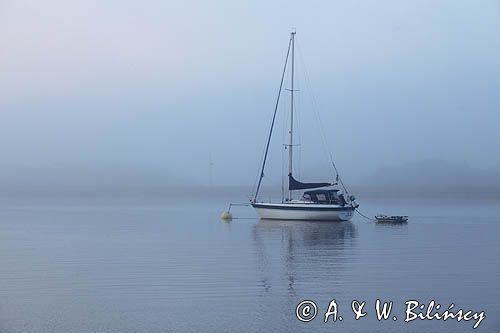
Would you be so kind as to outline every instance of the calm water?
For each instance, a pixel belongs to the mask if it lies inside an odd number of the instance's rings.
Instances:
[[[452,303],[465,310],[486,311],[486,316],[476,332],[500,332],[500,203],[447,202],[440,204],[425,201],[409,203],[404,200],[389,202],[362,200],[363,211],[372,214],[380,212],[410,214],[410,224],[401,226],[375,225],[357,216],[349,223],[272,222],[257,220],[251,208],[235,208],[234,215],[247,218],[225,223],[218,219],[230,198],[217,198],[196,202],[162,196],[104,197],[89,195],[2,199],[0,214],[0,332],[304,332],[312,330],[319,332],[471,332],[474,321],[415,321],[404,323],[405,301],[414,299],[424,303],[435,300],[445,309]],[[295,306],[303,299],[315,300],[319,314],[311,323],[300,323],[295,316]],[[398,321],[377,322],[373,305],[377,299],[394,301],[392,316],[397,315]],[[336,299],[343,321],[323,323],[322,318],[331,299]],[[366,301],[367,316],[356,321],[349,306],[353,299]]]

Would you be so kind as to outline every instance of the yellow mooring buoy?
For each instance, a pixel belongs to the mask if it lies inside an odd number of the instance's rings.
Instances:
[[[232,214],[228,211],[226,211],[222,213],[221,218],[224,221],[231,221],[232,219]]]

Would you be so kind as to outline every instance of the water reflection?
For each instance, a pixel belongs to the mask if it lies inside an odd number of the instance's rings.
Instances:
[[[357,236],[357,227],[349,222],[337,222],[333,223],[296,221],[261,220],[253,226],[253,242],[255,251],[259,290],[258,296],[260,300],[261,307],[258,312],[260,317],[266,318],[278,308],[282,309],[281,319],[269,318],[272,322],[278,320],[283,324],[282,331],[297,331],[296,322],[289,319],[297,303],[305,297],[313,297],[316,292],[344,284],[347,279],[349,266],[355,256],[352,251],[356,244]]]
[[[379,223],[375,223],[375,231],[378,232],[389,232],[406,233],[408,230],[408,223],[385,223],[377,222]]]
[[[307,276],[313,272],[320,276],[327,276],[332,277],[339,272],[350,257],[350,249],[355,245],[357,236],[357,227],[350,222],[331,223],[319,222],[291,221],[261,220],[253,228],[253,238],[257,259],[257,265],[262,277],[260,282],[264,292],[269,291],[272,287],[272,277],[280,276],[285,284],[279,287],[286,287],[290,295],[295,294],[295,285],[297,280]]]
[[[277,234],[281,235],[282,240],[288,242],[288,250],[293,250],[293,246],[298,247],[318,247],[331,246],[338,249],[351,247],[354,243],[357,236],[357,230],[355,225],[350,222],[317,222],[285,220],[268,220],[262,219],[254,226],[254,233],[255,237],[274,239]]]

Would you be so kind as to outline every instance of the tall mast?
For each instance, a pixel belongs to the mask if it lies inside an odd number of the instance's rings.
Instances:
[[[294,38],[296,33],[294,29],[291,33],[291,46],[292,50],[291,55],[291,87],[290,91],[291,93],[290,116],[289,142],[289,166],[288,170],[289,178],[292,176],[293,166],[292,160],[293,154],[292,150],[293,146],[293,132],[294,98]],[[292,200],[292,192],[289,188],[288,199],[289,201]]]

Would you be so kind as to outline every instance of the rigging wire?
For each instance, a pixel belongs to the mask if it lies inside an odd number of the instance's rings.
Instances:
[[[252,195],[250,195],[250,202],[252,197],[252,196],[255,191],[259,178],[259,174],[257,174],[254,180],[252,190]],[[263,148],[261,155],[260,162],[259,164],[261,165],[264,157],[265,152],[265,148]]]
[[[299,43],[297,43],[297,47],[301,64],[304,70],[304,75],[307,87],[310,91],[311,98],[311,102],[313,107],[313,111],[315,112],[319,126],[324,149],[325,149],[330,159],[330,162],[334,169],[336,174],[335,176],[336,180],[340,183],[345,192],[346,196],[349,193],[344,183],[343,182],[337,167],[334,161],[333,156],[329,147],[322,121],[318,110],[317,109],[317,105],[309,78],[307,68],[304,63],[302,52]]]
[[[322,143],[322,147],[325,154],[329,159],[328,164],[330,164],[330,170],[332,174],[332,178],[336,178],[335,168],[332,168],[332,159],[331,154],[328,148],[329,146],[327,142],[323,127],[317,109],[315,97],[313,93],[312,86],[310,83],[307,69],[305,65],[305,61],[303,58],[300,46],[297,42],[297,46],[299,54],[299,61],[304,69],[303,77],[306,82],[307,88],[310,92],[310,100],[311,106],[315,114],[317,123],[320,130],[320,136]]]
[[[289,41],[286,57],[280,84],[277,97],[269,134],[267,140],[264,157],[263,156],[262,166],[259,179],[255,193],[254,200],[256,201],[259,190],[261,185],[262,179],[264,176],[264,171],[271,138],[277,112],[283,84],[284,79],[288,62],[288,58],[290,53],[290,49],[292,42],[292,36]]]

